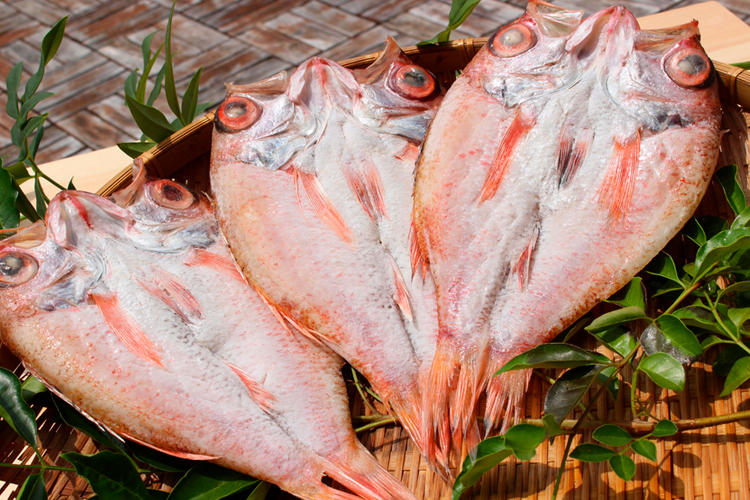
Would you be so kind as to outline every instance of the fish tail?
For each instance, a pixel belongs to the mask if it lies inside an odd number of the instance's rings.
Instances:
[[[413,386],[409,387],[397,386],[386,393],[379,391],[385,405],[391,411],[397,416],[402,426],[407,432],[418,449],[424,454],[424,444],[422,428],[422,402],[418,387]]]
[[[518,370],[504,373],[491,379],[488,384],[486,391],[487,397],[487,403],[485,411],[485,433],[498,426],[503,418],[501,432],[505,432],[520,416],[524,397],[532,370]],[[504,362],[492,363],[492,374],[503,366]]]
[[[357,441],[353,446],[350,453],[346,456],[336,460],[336,464],[326,469],[326,474],[356,494],[363,498],[375,500],[416,500],[415,496],[409,491],[407,487],[397,480],[375,460],[373,456]]]

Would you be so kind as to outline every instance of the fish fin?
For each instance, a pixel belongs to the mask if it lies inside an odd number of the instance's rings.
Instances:
[[[604,178],[597,193],[600,207],[609,211],[610,219],[618,220],[628,215],[631,204],[637,175],[640,150],[641,135],[639,131],[634,135],[623,141],[615,140],[613,153]]]
[[[131,170],[132,179],[131,184],[115,192],[110,196],[110,200],[120,207],[125,208],[133,204],[138,193],[147,180],[147,173],[145,168],[145,164],[142,158],[135,158]]]
[[[583,162],[585,158],[594,135],[593,130],[587,129],[574,130],[574,127],[571,125],[563,127],[558,144],[558,161],[557,165],[558,183],[559,188],[565,187],[575,175]]]
[[[352,236],[351,231],[324,191],[322,186],[316,175],[303,172],[294,168],[295,181],[301,184],[313,209],[320,219],[328,225],[342,240],[348,244],[352,244]],[[298,189],[298,202],[300,197]]]
[[[424,454],[422,434],[422,400],[419,387],[413,385],[405,387],[373,387],[381,397],[385,406],[389,411],[397,416],[400,422],[411,438],[417,448]]]
[[[218,254],[205,249],[194,249],[183,259],[183,263],[188,266],[203,266],[211,268],[226,277],[242,281],[246,281],[244,276],[238,268],[231,256]]]
[[[501,183],[508,168],[514,159],[516,150],[528,134],[537,121],[531,116],[519,111],[505,132],[489,168],[479,199],[480,204],[492,198],[496,193]]]
[[[376,168],[369,161],[364,165],[365,171],[363,175],[352,168],[344,168],[343,173],[347,184],[353,193],[355,197],[372,221],[376,223],[385,218],[388,219],[383,193],[382,181]]]
[[[395,158],[404,161],[414,162],[415,164],[419,156],[421,150],[420,146],[410,142],[407,142],[403,150],[400,152],[394,155]]]
[[[409,236],[410,254],[412,273],[412,278],[414,277],[418,269],[421,269],[422,279],[426,278],[428,269],[428,265],[421,250],[417,236],[415,222],[412,214]]]
[[[251,376],[235,365],[225,361],[225,364],[236,373],[248,389],[251,397],[264,411],[269,412],[273,410],[273,403],[278,401],[275,396],[263,388],[261,384],[254,380]]]
[[[143,332],[137,325],[131,316],[122,308],[116,294],[109,294],[88,292],[101,312],[105,320],[119,340],[132,352],[150,363],[163,368],[160,355],[158,354],[156,346]]]
[[[531,258],[539,236],[539,228],[537,224],[532,228],[532,233],[526,246],[518,260],[514,265],[513,272],[518,278],[519,289],[523,290],[526,286],[529,280],[531,264]]]
[[[215,460],[221,458],[219,456],[195,454],[173,449],[158,446],[134,437],[122,431],[118,431],[118,434],[134,442],[147,447],[174,457],[191,460]]]
[[[253,285],[253,288],[259,296],[290,335],[294,336],[294,332],[290,329],[290,325],[300,333],[318,345],[321,345],[326,338],[322,334],[300,324],[290,317],[281,309],[271,302]]]
[[[193,295],[187,290],[185,286],[178,278],[164,270],[159,268],[152,268],[153,273],[150,280],[142,277],[135,279],[145,290],[171,308],[174,312],[180,316],[185,323],[193,324],[203,319],[203,313],[202,308]]]
[[[411,301],[409,291],[401,272],[393,257],[389,255],[395,282],[396,292],[393,297],[394,300],[403,314],[410,322],[413,321],[413,316],[411,306]]]
[[[529,369],[506,372],[490,379],[486,390],[487,398],[484,423],[486,435],[502,421],[501,432],[504,432],[520,418],[522,407],[522,403],[532,371]],[[493,374],[505,364],[505,360],[494,362],[491,370]]]
[[[336,456],[336,462],[325,468],[326,475],[340,483],[348,489],[364,498],[375,500],[391,500],[396,498],[406,500],[416,500],[413,494],[399,481],[392,476],[370,453],[360,442],[356,441],[351,446],[347,446],[348,453],[343,457]]]

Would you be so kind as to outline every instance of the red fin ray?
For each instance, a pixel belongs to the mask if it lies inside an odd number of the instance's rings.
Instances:
[[[222,458],[218,456],[195,454],[181,451],[158,446],[152,444],[134,437],[122,431],[118,431],[118,434],[130,440],[142,445],[169,455],[179,458],[191,460],[214,460]]]
[[[245,278],[238,268],[231,256],[218,254],[205,249],[193,249],[185,258],[183,261],[184,264],[190,266],[203,266],[208,267],[227,277],[245,282]]]
[[[532,371],[530,369],[507,372],[491,379],[486,390],[487,400],[485,411],[485,433],[487,434],[502,421],[501,432],[504,432],[520,418],[523,406],[522,404]],[[494,361],[490,370],[493,374],[505,364],[505,360],[501,362]]]
[[[137,282],[146,290],[169,307],[187,323],[195,323],[203,319],[203,312],[202,308],[195,297],[190,293],[182,282],[175,276],[160,268],[154,268],[152,276],[150,281],[142,277],[137,278]]]
[[[412,215],[409,236],[410,256],[412,272],[412,279],[419,269],[421,269],[422,279],[425,280],[427,273],[427,264],[418,242],[413,214]]]
[[[532,228],[532,233],[527,244],[527,245],[521,254],[517,262],[515,263],[512,272],[517,276],[518,280],[519,289],[523,290],[527,284],[530,276],[531,260],[539,235],[539,228],[537,224]]]
[[[313,209],[320,219],[330,227],[342,240],[348,244],[352,244],[352,234],[346,223],[331,201],[325,193],[323,187],[315,174],[306,173],[294,168],[295,182],[301,184]],[[299,201],[299,187],[297,187],[298,199]]]
[[[408,288],[401,272],[394,259],[389,255],[395,282],[396,292],[393,297],[400,310],[409,321],[413,321],[413,316],[411,306],[411,300]]]
[[[245,385],[249,392],[252,399],[266,412],[273,410],[273,403],[277,402],[277,398],[272,394],[262,387],[262,385],[256,381],[240,368],[233,364],[225,362],[226,365],[235,372]]]
[[[353,194],[372,221],[376,223],[385,218],[388,219],[383,193],[383,185],[378,170],[371,162],[367,161],[363,163],[364,173],[359,173],[355,169],[348,167],[344,167],[343,171],[346,182]]]
[[[480,204],[492,198],[496,194],[508,168],[514,159],[516,151],[536,123],[535,118],[519,111],[515,116],[505,133],[495,154],[486,177],[479,199]]]
[[[130,351],[152,364],[162,367],[161,357],[156,346],[145,334],[138,326],[130,315],[122,308],[116,295],[112,294],[96,293],[90,292],[90,295],[101,312],[104,318],[116,336]]]
[[[590,145],[593,140],[594,131],[586,128],[576,129],[571,125],[565,125],[561,133],[558,146],[558,161],[557,165],[558,183],[558,187],[565,187],[575,175],[585,159]]]
[[[637,175],[640,150],[641,135],[639,131],[630,138],[623,140],[615,140],[614,149],[607,171],[597,194],[600,207],[607,210],[611,219],[617,220],[627,216],[631,205]]]

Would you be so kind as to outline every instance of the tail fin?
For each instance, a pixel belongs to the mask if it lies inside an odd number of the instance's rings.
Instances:
[[[424,444],[422,428],[422,399],[420,395],[419,387],[413,386],[409,387],[399,386],[389,387],[390,391],[386,392],[375,387],[376,391],[380,394],[386,407],[390,409],[398,418],[404,428],[408,433],[417,448],[424,454]]]
[[[487,405],[485,411],[485,433],[496,427],[503,417],[501,432],[505,432],[512,424],[520,418],[523,400],[532,370],[520,370],[507,372],[491,379],[486,390],[487,396]],[[492,373],[496,372],[505,362],[492,362]]]
[[[355,444],[347,455],[339,459],[331,468],[326,470],[327,475],[337,481],[356,494],[363,498],[375,500],[416,500],[416,498],[402,483],[397,480],[386,470],[376,460],[357,440]]]

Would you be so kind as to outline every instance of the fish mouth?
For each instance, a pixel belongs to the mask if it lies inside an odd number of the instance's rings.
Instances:
[[[66,249],[81,246],[83,237],[95,231],[102,231],[113,234],[121,234],[127,227],[132,225],[131,215],[125,210],[104,198],[87,192],[70,190],[63,191],[53,198],[48,207],[46,218],[48,230],[57,244]]]
[[[314,57],[298,67],[290,78],[288,95],[292,102],[306,106],[314,112],[325,109],[331,104],[346,109],[352,108],[352,104],[361,94],[360,86],[350,71],[333,61],[318,57]]]
[[[621,59],[624,55],[632,49],[634,35],[640,28],[635,16],[626,8],[618,5],[601,10],[585,19],[567,43],[567,50],[575,55],[579,61],[585,64],[595,64],[596,60],[602,57]]]

